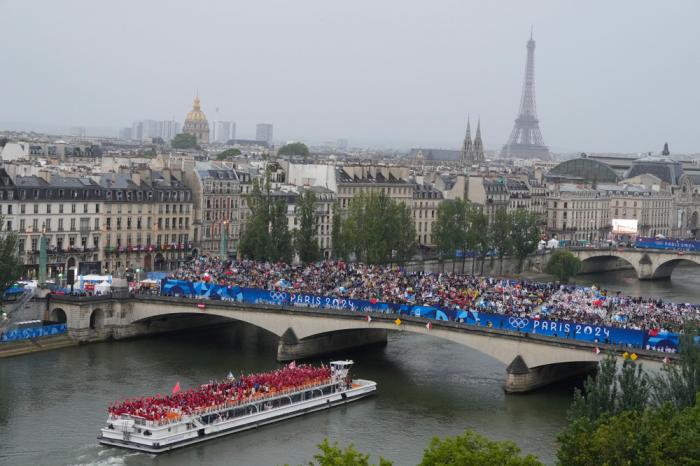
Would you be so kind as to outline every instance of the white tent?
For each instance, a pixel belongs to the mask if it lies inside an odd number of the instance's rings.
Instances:
[[[555,239],[557,238],[551,238],[547,243],[547,248],[550,249],[555,249],[559,247],[559,240]]]
[[[106,294],[108,294],[111,290],[111,286],[107,281],[103,281],[103,282],[96,284],[94,288],[95,293]]]

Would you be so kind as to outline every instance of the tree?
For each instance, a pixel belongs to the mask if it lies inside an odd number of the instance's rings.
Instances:
[[[316,198],[315,193],[311,190],[307,188],[299,198],[297,205],[296,216],[300,227],[294,231],[294,246],[301,262],[306,263],[318,260],[321,256],[317,238],[317,219],[315,213],[315,206]]]
[[[489,222],[488,216],[484,211],[482,207],[472,208],[469,215],[470,223],[470,227],[467,233],[467,243],[470,249],[475,249],[479,257],[481,267],[480,272],[483,276],[485,259],[494,246],[495,238]],[[474,267],[472,267],[472,273],[474,273]]]
[[[520,450],[513,442],[507,441],[498,442],[489,440],[471,431],[466,431],[463,435],[448,437],[442,440],[436,437],[431,441],[430,445],[424,452],[423,460],[418,466],[457,466],[468,465],[491,466],[542,466],[543,464],[532,455],[520,456]]]
[[[700,465],[700,407],[697,403],[693,406],[680,410],[669,404],[653,409],[625,411],[613,416],[606,416],[594,425],[590,420],[583,418],[574,421],[558,439],[559,447],[557,454],[558,462],[561,466],[624,465],[662,466],[669,465]]]
[[[398,226],[396,233],[396,240],[394,248],[395,254],[394,258],[397,263],[402,264],[411,259],[415,253],[416,245],[416,235],[415,228],[410,209],[407,205],[398,202],[394,204],[394,210],[395,222]]]
[[[278,150],[278,155],[292,155],[309,156],[309,149],[305,144],[300,142],[290,143],[283,146]]]
[[[175,136],[171,143],[172,148],[177,149],[193,149],[198,148],[196,136],[186,133],[180,133]]]
[[[581,270],[581,261],[569,251],[557,249],[552,254],[546,266],[547,273],[555,276],[563,283],[568,283],[569,278],[576,275]]]
[[[617,372],[617,359],[615,355],[610,353],[600,362],[598,371],[594,377],[588,377],[584,384],[584,391],[575,388],[573,403],[569,411],[569,417],[572,421],[583,417],[593,423],[605,416],[615,415],[625,411],[642,411],[648,406],[651,399],[651,380],[643,370],[642,365],[628,359],[624,361],[621,370]]]
[[[653,396],[657,403],[669,402],[679,408],[693,405],[696,400],[696,395],[700,390],[700,348],[697,329],[686,329],[686,333],[680,336],[679,359],[675,363],[664,366],[660,375],[653,381]]]
[[[235,156],[241,155],[241,151],[239,149],[235,148],[231,148],[223,151],[218,154],[217,153],[216,159],[219,160],[225,160],[229,158],[231,158]]]
[[[333,205],[332,226],[331,238],[332,246],[332,254],[334,258],[338,259],[347,258],[347,251],[346,244],[343,232],[343,220],[341,214],[338,200],[336,200]]]
[[[11,231],[3,230],[0,233],[0,296],[20,278],[23,267],[23,263],[18,250],[18,239],[17,234]],[[2,229],[3,218],[0,216],[0,229]]]
[[[307,466],[370,466],[369,459],[370,455],[364,454],[356,450],[353,444],[350,444],[342,450],[335,441],[332,446],[326,438],[322,443],[318,445],[320,452],[314,455],[314,461],[309,462]],[[380,457],[379,466],[391,466],[392,463]]]
[[[436,243],[439,256],[441,261],[446,257],[452,258],[453,262],[452,272],[454,272],[457,255],[457,251],[461,249],[464,255],[468,252],[463,249],[467,244],[467,232],[468,224],[467,219],[468,203],[460,199],[444,201],[440,204],[438,208],[436,221],[433,227],[433,235]]]
[[[256,178],[253,182],[251,192],[245,199],[247,205],[251,212],[246,221],[241,237],[241,254],[245,257],[263,261],[269,259],[270,229],[269,231],[270,219],[270,206],[269,183],[266,183],[266,187],[267,193],[262,193],[259,182]]]
[[[503,262],[504,256],[511,254],[513,251],[513,244],[511,234],[513,226],[513,217],[507,213],[506,208],[499,208],[495,214],[492,229],[493,244],[497,252],[499,263],[499,275],[502,275],[503,269]]]
[[[292,261],[293,251],[291,234],[288,228],[287,211],[287,202],[283,199],[278,199],[271,203],[271,216],[270,239],[270,260],[275,262],[280,261],[288,263]]]
[[[384,193],[358,193],[351,199],[346,216],[341,228],[343,246],[348,254],[354,254],[357,260],[371,264],[389,264],[395,260],[399,262],[406,260],[413,255],[415,247],[415,227],[407,207],[391,199]]]
[[[528,255],[536,251],[540,235],[540,223],[539,216],[522,209],[518,209],[512,215],[512,225],[510,234],[513,252],[518,261],[518,270],[521,271],[525,259]]]

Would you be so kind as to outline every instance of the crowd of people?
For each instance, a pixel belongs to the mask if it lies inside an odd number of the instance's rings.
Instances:
[[[179,391],[179,382],[173,390],[173,394],[165,396],[144,397],[129,399],[112,405],[107,409],[112,418],[128,415],[160,423],[177,420],[183,415],[197,414],[226,407],[232,407],[260,396],[268,394],[272,395],[281,391],[330,382],[331,370],[327,366],[313,367],[315,366],[291,364],[275,371],[241,376],[236,380],[231,374],[226,380],[216,381],[185,391]]]
[[[217,258],[200,257],[172,272],[170,278],[193,281],[202,281],[224,285],[301,293],[319,296],[438,307],[442,309],[491,312],[503,315],[525,317],[543,317],[557,321],[575,321],[584,323],[645,330],[649,329],[680,331],[688,324],[700,322],[700,305],[685,303],[673,303],[652,298],[631,297],[592,287],[579,287],[550,282],[490,278],[471,275],[448,273],[407,272],[399,267],[369,265],[339,261],[322,261],[305,265],[248,261],[223,261]]]

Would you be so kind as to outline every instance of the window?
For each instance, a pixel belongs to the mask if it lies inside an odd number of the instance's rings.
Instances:
[[[70,231],[75,231],[76,227],[76,220],[73,218],[71,218],[70,221]]]
[[[95,218],[94,221],[94,230],[99,230],[100,228],[100,222],[99,218]]]
[[[32,228],[34,232],[40,231],[38,229],[38,219],[33,219],[32,224]]]
[[[26,206],[23,202],[21,205],[20,203],[20,214],[25,214],[25,210]]]
[[[20,254],[24,252],[25,250],[25,240],[23,239],[19,239],[18,242],[18,247]]]
[[[76,204],[71,204],[71,213],[76,213]]]
[[[12,231],[12,221],[7,221],[6,226],[6,231]]]
[[[64,206],[63,204],[59,204],[59,213],[62,214],[64,213]]]
[[[99,213],[100,211],[100,206],[97,202],[95,205],[95,213]]]
[[[49,219],[46,219],[45,224],[46,231],[51,231],[51,218],[47,218]]]
[[[10,215],[12,215],[13,211],[13,207],[11,204],[7,206],[7,213]]]
[[[93,248],[99,248],[99,235],[94,235],[93,238]]]
[[[37,251],[37,247],[38,239],[36,238],[32,238],[31,241],[31,251],[35,252]]]
[[[63,223],[64,219],[63,218],[59,218],[58,221],[58,231],[63,231]]]
[[[83,207],[83,213],[88,213],[88,204],[84,204]]]
[[[46,207],[46,212],[47,214],[51,214],[52,209],[52,205],[51,204],[47,204]]]

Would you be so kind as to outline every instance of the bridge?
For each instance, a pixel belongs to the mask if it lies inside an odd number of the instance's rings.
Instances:
[[[684,263],[700,265],[700,253],[675,251],[627,248],[570,248],[569,250],[582,261],[582,268],[581,273],[590,273],[615,270],[626,268],[633,268],[640,280],[647,280],[668,279],[677,265]]]
[[[621,357],[626,348],[615,345],[518,331],[518,321],[509,329],[491,327],[486,323],[472,325],[451,321],[430,320],[425,318],[375,312],[361,312],[353,310],[282,306],[244,303],[216,300],[200,300],[157,296],[137,295],[119,298],[55,296],[41,303],[45,319],[57,322],[66,322],[73,338],[84,342],[133,337],[173,329],[163,323],[183,319],[189,325],[194,323],[236,321],[244,322],[276,335],[279,339],[277,357],[281,361],[308,358],[370,344],[386,344],[388,332],[410,332],[448,340],[464,346],[466,350],[479,351],[506,365],[505,391],[510,392],[526,392],[560,380],[594,371],[605,351],[612,351]],[[639,358],[653,365],[659,365],[667,354],[639,349],[635,351]]]

